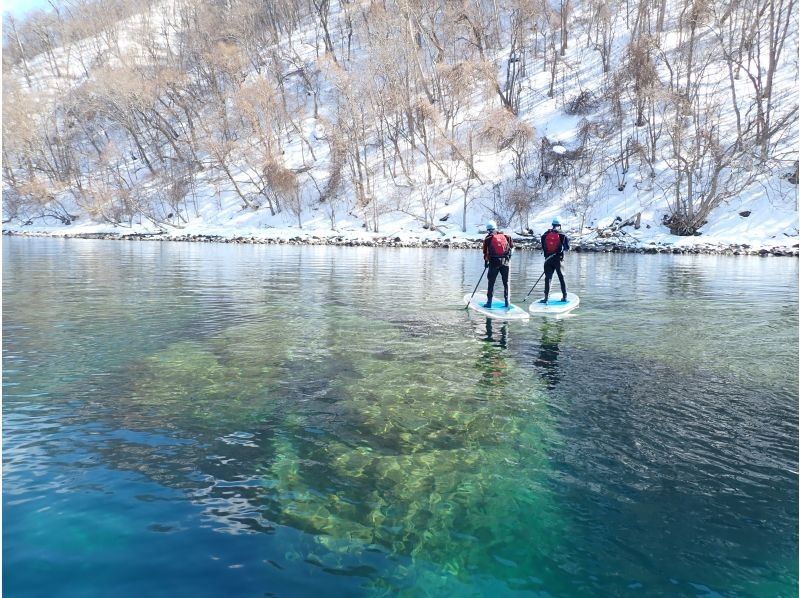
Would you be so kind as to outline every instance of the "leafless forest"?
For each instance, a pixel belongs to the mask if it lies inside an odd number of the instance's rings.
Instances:
[[[103,0],[65,0],[22,21],[5,17],[3,59],[3,220],[29,221],[91,219],[127,225],[139,219],[179,227],[196,213],[200,202],[233,193],[243,210],[290,213],[300,227],[310,210],[325,212],[333,228],[342,213],[356,214],[368,230],[379,231],[382,214],[407,210],[432,228],[441,201],[459,202],[465,215],[478,190],[495,190],[494,215],[506,226],[525,227],[529,213],[558,194],[569,199],[570,212],[583,217],[602,196],[593,191],[603,182],[622,192],[631,184],[665,199],[672,233],[693,234],[718,204],[765,181],[776,181],[794,193],[797,185],[797,0],[588,0],[339,0]],[[557,146],[537,129],[537,105],[551,99],[565,115],[580,115],[578,133],[567,147]],[[503,162],[502,178],[485,171],[487,155]]]

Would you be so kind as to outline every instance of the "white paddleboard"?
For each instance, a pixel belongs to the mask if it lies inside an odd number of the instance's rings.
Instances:
[[[557,315],[566,313],[576,308],[580,303],[580,299],[578,295],[573,293],[567,293],[567,302],[561,302],[561,293],[557,291],[554,296],[552,294],[546,304],[536,301],[530,304],[529,309],[530,314],[543,315]]]
[[[526,320],[530,317],[528,312],[512,303],[507,309],[503,299],[493,298],[492,304],[491,308],[484,307],[486,300],[486,293],[477,291],[470,301],[471,294],[464,295],[464,302],[472,309],[490,318],[502,320]]]

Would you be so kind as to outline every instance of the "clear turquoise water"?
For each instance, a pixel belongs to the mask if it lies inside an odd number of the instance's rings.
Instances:
[[[797,589],[798,260],[693,256],[570,255],[564,264],[569,286],[582,300],[572,317],[502,324],[463,310],[462,297],[474,287],[483,266],[478,252],[458,251],[172,244],[9,238],[3,240],[3,584],[7,596],[306,596],[321,593],[337,596],[796,596]],[[519,301],[542,270],[539,256],[516,255],[512,264],[512,297]]]

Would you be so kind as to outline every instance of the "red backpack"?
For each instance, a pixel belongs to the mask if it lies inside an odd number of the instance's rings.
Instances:
[[[496,233],[491,236],[489,244],[489,257],[504,257],[507,253],[509,248],[508,241],[505,235],[501,233]]]
[[[560,251],[561,245],[561,241],[560,234],[556,231],[552,230],[547,232],[544,238],[544,247],[545,251],[548,255],[556,253]]]

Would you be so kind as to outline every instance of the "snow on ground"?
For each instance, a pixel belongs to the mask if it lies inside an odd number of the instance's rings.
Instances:
[[[280,216],[273,218],[258,216],[233,218],[228,222],[218,218],[211,222],[198,218],[179,228],[155,226],[151,223],[134,224],[130,227],[91,222],[75,223],[71,226],[29,225],[4,225],[4,231],[23,234],[79,236],[89,234],[127,235],[160,233],[160,238],[213,237],[231,239],[242,237],[259,241],[304,238],[356,240],[389,239],[409,243],[431,240],[473,241],[482,239],[485,233],[484,219],[473,218],[464,233],[459,223],[439,222],[436,231],[422,229],[418,221],[409,216],[392,214],[382,218],[380,233],[367,232],[356,218],[338,220],[336,230],[331,229],[328,219],[321,215],[305,221],[302,230],[291,223],[288,215],[279,223]],[[670,234],[668,228],[655,222],[661,215],[656,211],[644,212],[639,230],[627,226],[623,244],[631,248],[643,248],[654,245],[682,248],[747,245],[753,250],[798,247],[798,231],[797,212],[791,209],[776,209],[765,196],[757,200],[741,200],[717,211],[700,236],[681,237]],[[564,218],[554,209],[530,221],[536,237],[546,230],[553,215],[558,214],[564,224],[563,229],[573,241],[590,243],[598,238],[594,229],[578,235],[571,218]],[[608,226],[613,222],[613,210],[597,224]],[[751,211],[750,217],[739,214],[745,211]],[[511,231],[516,238],[521,237],[517,232]],[[461,214],[457,208],[455,218]],[[620,210],[621,215],[629,214]]]
[[[513,179],[509,153],[485,151],[476,156],[476,168],[484,181],[482,185],[473,182],[466,214],[466,231],[462,231],[464,170],[456,163],[441,162],[451,171],[452,183],[446,183],[441,175],[432,185],[418,184],[404,191],[389,178],[376,173],[374,194],[383,199],[378,232],[368,232],[352,198],[330,217],[329,206],[316,202],[310,184],[305,187],[306,200],[299,227],[297,217],[286,210],[273,216],[266,208],[251,211],[231,190],[198,177],[194,198],[187,202],[187,222],[172,221],[171,225],[157,225],[141,219],[127,226],[90,222],[85,214],[69,225],[45,220],[3,223],[4,230],[22,233],[72,235],[95,233],[165,233],[166,237],[194,235],[264,239],[283,239],[310,236],[352,239],[397,238],[407,242],[424,239],[480,239],[491,216],[499,187]],[[510,228],[519,233],[525,224],[538,236],[546,230],[553,216],[559,216],[566,232],[576,239],[593,240],[601,229],[641,213],[640,228],[626,227],[626,244],[636,246],[657,244],[677,247],[746,244],[754,248],[790,247],[798,245],[797,187],[776,174],[716,208],[696,237],[677,237],[661,222],[669,211],[666,195],[668,188],[634,170],[627,175],[625,188],[620,192],[609,172],[592,186],[590,206],[583,215],[570,208],[571,190],[553,190],[545,203],[532,211],[526,223],[515,221]],[[564,62],[572,65],[561,78],[554,98],[546,97],[550,74],[534,67],[524,84],[528,91],[519,116],[535,128],[537,144],[543,137],[568,149],[575,146],[582,117],[565,115],[564,103],[580,89],[602,92],[603,76],[599,53],[576,42],[570,48]],[[71,56],[66,78],[55,83],[44,80],[44,59],[40,56],[35,84],[44,99],[84,80],[76,58],[89,47],[60,55]],[[319,171],[324,173],[328,146],[317,138],[324,134],[317,121],[308,117],[305,121],[306,135],[315,149]],[[797,74],[789,64],[779,71],[776,97],[796,94]],[[314,62],[313,26],[295,33],[295,46],[301,49],[301,59]],[[297,139],[286,146],[285,165],[297,167],[305,162],[303,144]],[[435,198],[434,231],[423,228],[422,193]],[[140,18],[132,17],[120,40],[122,47],[136,48],[130,32],[141,31]],[[416,183],[425,182],[424,164],[420,159],[411,173]],[[628,41],[625,33],[614,42],[617,56]],[[491,107],[478,97],[471,109],[474,113]],[[797,145],[798,134],[796,125],[786,143]],[[721,72],[714,82],[715,86],[727,84]],[[250,167],[243,161],[236,169],[242,174]]]

